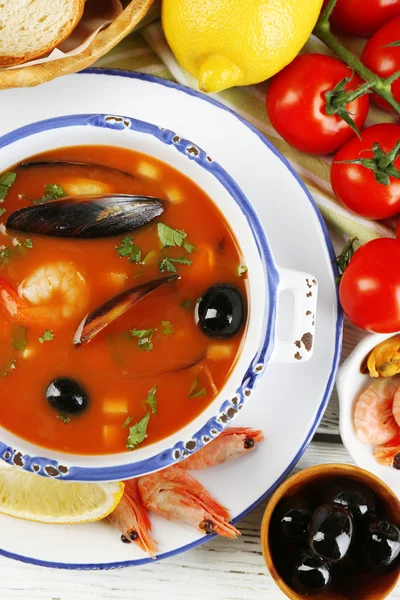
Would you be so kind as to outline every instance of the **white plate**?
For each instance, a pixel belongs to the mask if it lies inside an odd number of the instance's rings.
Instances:
[[[233,176],[255,208],[264,226],[277,263],[282,266],[312,272],[318,280],[319,292],[314,356],[308,363],[292,365],[271,365],[260,382],[252,400],[235,421],[235,425],[245,425],[263,429],[268,439],[252,453],[235,462],[196,473],[196,477],[230,510],[236,522],[277,486],[298,461],[317,428],[331,393],[341,349],[342,317],[339,309],[332,265],[333,250],[323,221],[305,187],[295,175],[286,161],[260,133],[239,117],[212,99],[186,88],[142,74],[90,70],[85,73],[61,78],[36,88],[9,90],[0,92],[0,135],[30,122],[64,114],[95,113],[126,114],[176,131],[204,147]],[[118,532],[105,523],[61,527],[37,524],[0,517],[2,555],[46,566],[75,569],[107,568],[142,564],[148,560],[134,544],[125,545],[120,542]],[[159,542],[160,559],[186,550],[209,539],[190,529],[153,517],[154,538]]]

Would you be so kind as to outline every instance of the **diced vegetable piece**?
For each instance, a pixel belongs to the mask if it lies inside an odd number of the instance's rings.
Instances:
[[[149,179],[158,179],[160,175],[158,168],[154,165],[150,163],[143,161],[141,161],[138,168],[137,173],[142,176]]]
[[[232,357],[234,350],[233,346],[225,343],[221,343],[217,344],[213,344],[209,346],[207,350],[206,357],[211,360],[216,360],[227,359]]]
[[[121,439],[124,439],[125,435],[124,429],[119,425],[103,425],[103,436],[104,442],[106,446],[111,446],[115,447],[121,443]]]
[[[116,285],[114,286],[122,287],[125,282],[127,278],[126,274],[122,272],[118,273],[113,272],[109,274],[109,278],[112,284]]]
[[[21,354],[22,358],[27,359],[31,358],[35,353],[33,349],[34,348],[26,348]]]
[[[80,178],[72,179],[72,178],[62,183],[62,187],[68,196],[93,195],[104,194],[112,192],[112,187],[107,184],[102,182],[96,181],[90,179]]]
[[[168,188],[166,191],[167,197],[169,201],[173,204],[177,204],[181,203],[184,199],[184,197],[181,190],[175,187],[171,188]]]
[[[122,397],[106,397],[103,401],[103,412],[111,414],[126,414],[128,411],[128,403],[126,398]]]

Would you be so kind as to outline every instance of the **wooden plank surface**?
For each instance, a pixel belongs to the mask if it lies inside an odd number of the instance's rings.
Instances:
[[[108,571],[84,572],[57,571],[23,564],[6,559],[0,559],[0,600],[234,600],[284,600],[285,596],[276,587],[264,564],[259,538],[260,526],[265,502],[239,523],[242,536],[234,542],[219,538],[181,555],[143,567]],[[297,468],[305,468],[319,463],[336,462],[351,462],[343,446],[337,443],[313,442],[307,450]],[[398,589],[390,596],[391,600],[400,600],[400,590]]]

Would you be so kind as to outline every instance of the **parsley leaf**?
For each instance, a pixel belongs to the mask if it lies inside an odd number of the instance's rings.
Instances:
[[[193,244],[189,243],[184,243],[183,246],[186,251],[187,251],[190,255],[195,248],[195,246]]]
[[[169,321],[161,321],[161,324],[163,328],[163,331],[164,335],[170,335],[174,333],[174,331],[172,323]]]
[[[2,216],[6,211],[6,209],[2,208],[0,208],[0,216]]]
[[[0,177],[0,200],[5,199],[7,195],[9,189],[11,185],[15,182],[16,177],[16,173],[7,172],[3,173]]]
[[[203,298],[202,297],[198,297],[196,300],[196,304],[200,304],[198,303],[202,302]]]
[[[126,448],[129,450],[134,450],[139,444],[143,442],[146,437],[147,433],[147,428],[150,418],[150,413],[146,413],[146,415],[136,424],[130,427],[129,434],[126,443]]]
[[[124,422],[122,426],[124,428],[125,428],[132,422],[133,418],[134,417],[128,416]]]
[[[2,247],[4,248],[0,248],[0,262],[7,262],[7,259],[11,257],[13,253],[13,249],[9,247]]]
[[[200,397],[202,397],[206,395],[206,391],[205,387],[196,392],[199,382],[197,378],[196,378],[192,384],[190,389],[188,395],[189,398]]]
[[[71,421],[70,417],[62,413],[61,413],[56,417],[59,419],[65,424],[69,424]]]
[[[247,271],[247,267],[243,265],[239,265],[237,269],[237,273],[240,278],[244,273],[248,272]]]
[[[182,246],[182,244],[187,237],[185,232],[181,230],[176,230],[167,225],[159,222],[157,226],[158,235],[161,242],[164,247]]]
[[[61,186],[57,184],[46,184],[45,187],[45,193],[41,198],[32,200],[33,204],[41,204],[53,200],[62,198],[66,196],[66,194]]]
[[[12,329],[12,340],[11,345],[13,349],[22,352],[26,350],[27,344],[27,328],[22,325],[17,324],[13,324]]]
[[[185,299],[181,302],[180,306],[185,310],[194,310],[195,304],[193,300],[191,299]]]
[[[173,265],[178,264],[191,265],[193,261],[184,257],[173,258],[169,257],[166,257],[160,262],[159,267],[161,272],[167,271],[168,272],[176,273],[177,271],[176,267]]]
[[[154,415],[157,415],[157,404],[156,397],[157,385],[155,385],[148,393],[145,402],[146,403],[150,406],[151,410]]]
[[[121,240],[119,246],[116,246],[117,253],[119,257],[129,257],[129,261],[133,263],[139,263],[141,259],[141,250],[134,242],[132,236],[127,236]]]
[[[0,371],[0,378],[2,378],[6,376],[10,371],[16,368],[16,359],[13,359],[9,361],[3,371]]]
[[[142,330],[130,330],[130,335],[138,338],[138,347],[144,349],[147,353],[154,347],[151,341],[153,334],[157,331],[157,327],[152,329]]]
[[[54,339],[53,330],[45,330],[42,336],[38,338],[39,342],[42,344],[46,341],[51,341]]]

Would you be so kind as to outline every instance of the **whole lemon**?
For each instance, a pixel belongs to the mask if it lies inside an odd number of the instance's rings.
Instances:
[[[162,0],[162,23],[167,40],[178,61],[187,71],[198,79],[200,91],[215,92],[237,85],[247,85],[257,83],[270,77],[291,62],[303,46],[311,33],[321,10],[323,0]]]

